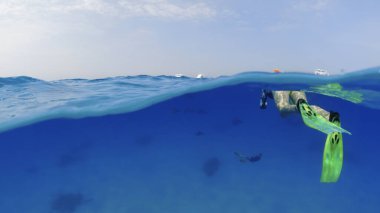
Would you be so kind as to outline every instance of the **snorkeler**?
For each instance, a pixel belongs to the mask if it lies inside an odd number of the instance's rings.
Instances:
[[[273,99],[275,103],[277,108],[282,116],[285,116],[289,114],[299,112],[301,115],[305,124],[312,128],[316,129],[327,134],[334,132],[339,132],[351,134],[348,131],[337,126],[336,122],[340,122],[340,116],[338,112],[331,111],[329,112],[322,108],[318,106],[314,105],[309,105],[307,101],[305,92],[301,91],[273,91],[264,89],[261,96],[260,103],[260,109],[266,109],[267,105],[267,98]]]
[[[284,116],[294,112],[300,112],[300,108],[299,110],[300,105],[307,102],[306,96],[305,92],[299,91],[278,91],[262,90],[262,93],[260,107],[263,109],[265,109],[267,105],[267,98],[269,98],[273,99],[281,115]],[[318,106],[314,105],[309,105],[310,107],[325,118],[325,119],[330,120],[330,112],[327,111]],[[335,114],[332,115],[340,117],[338,113],[334,113]]]
[[[339,113],[331,111],[329,112],[316,105],[308,105],[305,92],[301,91],[272,91],[263,89],[262,92],[260,102],[260,108],[264,110],[267,106],[267,99],[269,98],[273,99],[281,115],[284,116],[290,113],[298,112],[300,113],[305,124],[310,127],[320,131],[326,133],[327,135],[323,156],[323,164],[322,169],[321,182],[336,182],[339,178],[341,172],[343,161],[343,149],[342,132],[350,134],[348,131],[340,127],[340,117]]]

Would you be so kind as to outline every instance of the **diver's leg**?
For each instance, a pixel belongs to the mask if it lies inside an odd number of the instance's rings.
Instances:
[[[289,95],[293,104],[297,104],[300,99],[302,99],[306,101],[307,102],[306,96],[305,92],[301,91],[291,91]]]
[[[311,105],[310,107],[319,114],[323,116],[326,120],[329,120],[330,116],[330,112],[327,111],[320,107],[315,105]]]
[[[307,102],[306,96],[305,92],[301,91],[291,91],[290,94],[291,99],[293,103],[298,103],[298,100],[302,99],[306,101]],[[326,120],[329,120],[330,113],[322,108],[318,106],[314,105],[311,105],[310,107],[319,114],[323,116]]]
[[[298,111],[296,105],[291,105],[289,102],[289,95],[290,91],[273,91],[273,97],[275,101],[276,105],[278,109],[281,113],[294,112]]]

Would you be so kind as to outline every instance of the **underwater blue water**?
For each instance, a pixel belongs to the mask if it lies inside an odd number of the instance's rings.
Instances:
[[[92,80],[76,79],[47,82],[27,77],[7,78],[0,79],[0,191],[0,212],[57,213],[109,213],[218,212],[378,212],[380,192],[380,159],[378,125],[380,117],[380,68],[373,68],[343,75],[326,77],[295,73],[277,75],[257,72],[208,79],[178,78],[166,76],[146,76],[122,77]],[[330,110],[339,111],[343,127],[353,134],[344,136],[344,160],[342,173],[338,182],[329,184],[320,183],[322,156],[326,135],[305,126],[299,114],[281,117],[271,99],[266,110],[259,109],[259,100],[262,88],[281,89],[301,89],[307,91],[308,102]],[[242,163],[235,156],[234,151],[246,155],[263,155],[259,161],[252,163]]]

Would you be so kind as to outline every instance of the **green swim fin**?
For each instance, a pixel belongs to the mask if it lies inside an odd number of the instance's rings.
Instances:
[[[298,108],[300,111],[303,120],[305,124],[311,128],[315,129],[322,132],[326,134],[330,134],[336,132],[351,134],[350,132],[331,122],[327,120],[321,115],[314,111],[306,102],[307,101],[304,101],[298,104]]]
[[[329,133],[326,140],[324,149],[323,158],[322,172],[320,180],[321,182],[328,183],[337,182],[339,178],[342,169],[343,161],[343,142],[342,133],[339,132]],[[335,121],[336,124],[340,126],[340,122],[339,121]]]

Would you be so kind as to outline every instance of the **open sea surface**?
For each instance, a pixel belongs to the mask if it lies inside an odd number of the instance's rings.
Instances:
[[[375,213],[380,211],[380,136],[379,132],[380,110],[380,67],[340,75],[322,76],[299,73],[282,73],[248,72],[235,75],[201,79],[185,77],[159,76],[135,76],[98,79],[71,79],[55,81],[44,81],[28,77],[0,78],[0,213],[222,213],[336,213]],[[342,127],[350,131],[352,135],[344,134],[344,160],[342,172],[338,183],[320,183],[323,151],[326,135],[304,125],[299,114],[281,117],[272,100],[268,100],[268,107],[265,111],[259,108],[261,89],[284,90],[302,90],[307,92],[308,102],[328,110],[338,111],[341,115]],[[254,156],[261,153],[261,160],[254,162],[240,162],[233,152]]]

